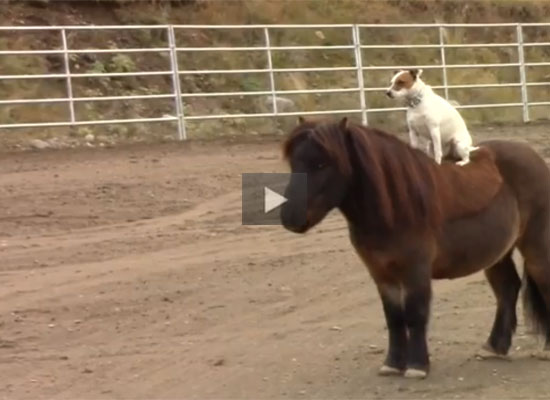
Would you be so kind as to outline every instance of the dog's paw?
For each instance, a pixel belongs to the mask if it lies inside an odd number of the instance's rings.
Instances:
[[[468,164],[471,161],[467,160],[462,160],[455,163],[460,166],[464,166]]]

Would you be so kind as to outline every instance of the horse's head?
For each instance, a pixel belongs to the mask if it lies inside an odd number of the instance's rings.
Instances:
[[[307,187],[303,188],[303,180],[291,178],[284,194],[288,201],[281,208],[281,220],[284,227],[294,232],[303,233],[317,224],[333,209],[340,206],[347,192],[349,184],[349,161],[341,162],[345,159],[339,154],[346,146],[346,138],[343,133],[346,128],[347,121],[345,118],[338,124],[322,122],[307,121],[300,117],[299,124],[290,134],[284,144],[284,156],[288,160],[292,173],[307,173]],[[304,207],[299,207],[297,203],[304,197],[300,194],[307,188],[307,202],[306,216],[302,215]]]
[[[346,117],[338,121],[307,121],[300,118],[298,126],[292,131],[284,143],[283,152],[290,165],[291,173],[307,173],[307,201],[305,218],[303,214],[303,180],[291,178],[284,195],[288,200],[281,208],[281,219],[284,226],[294,232],[303,233],[320,222],[333,208],[339,208],[350,222],[358,229],[376,232],[396,230],[409,226],[436,226],[439,222],[439,207],[434,178],[435,163],[424,154],[412,148],[397,138],[379,130],[348,122]]]

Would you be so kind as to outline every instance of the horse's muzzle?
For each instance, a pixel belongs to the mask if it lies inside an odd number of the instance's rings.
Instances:
[[[292,232],[297,233],[305,233],[309,229],[309,225],[307,219],[302,210],[299,210],[293,207],[292,208],[292,204],[286,203],[281,207],[280,214],[281,222],[284,228]]]

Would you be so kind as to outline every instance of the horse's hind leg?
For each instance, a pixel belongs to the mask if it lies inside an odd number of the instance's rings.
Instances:
[[[512,340],[512,336],[517,326],[516,303],[521,285],[521,281],[517,272],[512,256],[512,252],[509,252],[502,260],[488,269],[485,270],[485,274],[495,295],[497,303],[497,309],[492,329],[489,337],[483,349],[494,355],[499,355],[503,356],[507,354],[510,348]]]

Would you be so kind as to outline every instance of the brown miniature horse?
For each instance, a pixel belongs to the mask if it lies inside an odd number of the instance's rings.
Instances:
[[[284,144],[284,152],[293,173],[307,173],[307,214],[300,215],[296,201],[299,191],[305,189],[295,180],[291,179],[284,194],[288,200],[281,208],[281,221],[286,228],[297,233],[304,233],[317,224],[334,208],[338,208],[347,219],[351,241],[375,281],[381,298],[389,332],[389,351],[379,374],[386,375],[403,374],[407,377],[425,378],[430,368],[426,336],[431,296],[431,279],[450,279],[462,277],[483,269],[496,297],[497,307],[493,327],[484,349],[495,355],[507,355],[517,323],[515,308],[521,283],[511,255],[514,248],[518,248],[525,260],[525,303],[529,318],[546,338],[545,350],[550,350],[550,172],[542,158],[526,145],[507,141],[490,141],[480,144],[480,149],[472,153],[471,162],[462,167],[448,161],[439,166],[432,159],[393,136],[375,129],[350,123],[345,118],[339,122],[314,122],[301,119]]]

